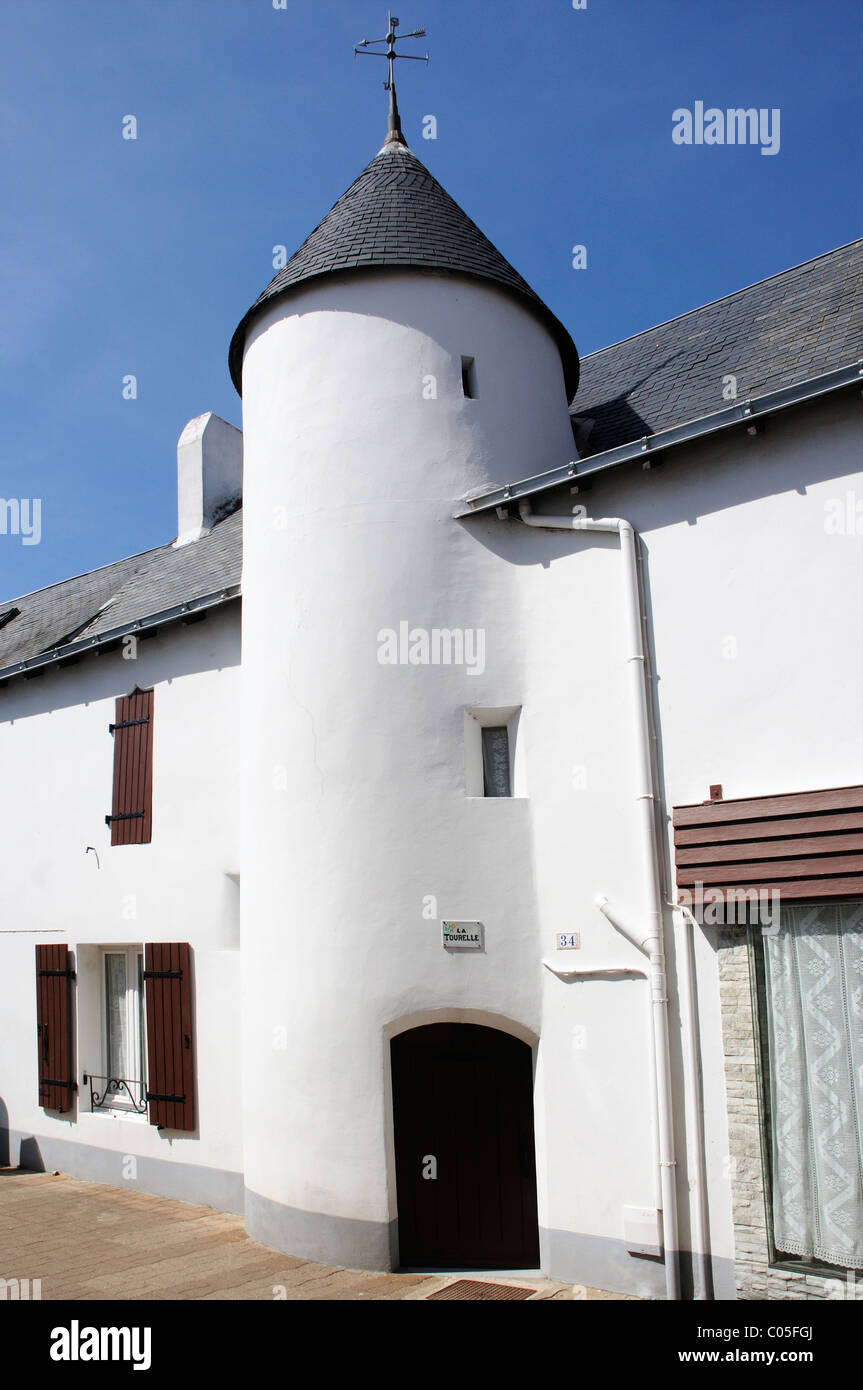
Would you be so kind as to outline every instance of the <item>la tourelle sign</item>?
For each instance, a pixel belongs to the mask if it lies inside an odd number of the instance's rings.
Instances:
[[[460,949],[466,949],[483,950],[484,936],[483,924],[479,922],[442,921],[442,943],[444,947]]]

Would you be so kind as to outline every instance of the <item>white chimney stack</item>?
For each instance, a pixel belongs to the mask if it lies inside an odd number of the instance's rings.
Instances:
[[[178,485],[178,535],[174,546],[182,546],[205,535],[213,526],[242,496],[243,433],[210,411],[189,421],[182,432],[177,447]]]

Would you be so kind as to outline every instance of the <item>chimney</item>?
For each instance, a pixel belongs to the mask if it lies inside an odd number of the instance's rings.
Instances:
[[[242,432],[209,411],[189,421],[182,432],[177,447],[178,489],[178,534],[175,547],[183,546],[207,534],[221,517],[236,509],[242,497],[242,473],[243,451]]]

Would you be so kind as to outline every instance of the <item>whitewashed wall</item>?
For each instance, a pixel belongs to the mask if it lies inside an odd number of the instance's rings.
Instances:
[[[726,798],[779,794],[863,781],[863,535],[834,531],[835,501],[860,500],[860,401],[848,395],[771,420],[762,436],[740,434],[669,455],[659,468],[620,470],[578,497],[592,516],[626,516],[642,536],[659,733],[659,761],[667,815],[675,805],[708,800],[710,783],[721,783]],[[523,596],[533,620],[527,751],[536,838],[536,877],[543,931],[582,930],[581,965],[637,962],[637,955],[596,912],[591,899],[597,890],[636,911],[631,789],[626,769],[631,747],[621,665],[621,595],[614,541],[524,532],[522,556],[558,556],[547,570],[533,566]],[[586,1028],[585,1050],[546,1061],[549,1153],[560,1175],[549,1195],[549,1220],[552,1228],[622,1236],[621,1203],[649,1203],[645,1108],[631,1109],[632,1087],[647,1065],[635,1032],[643,1017],[644,984],[547,983],[544,1039],[563,1009]],[[707,927],[695,934],[702,1053],[711,1232],[717,1296],[733,1298],[731,1201],[715,934]],[[687,1241],[687,1182],[696,1175],[687,1157],[696,1117],[683,1115],[680,1047],[674,1047],[683,1243]],[[574,499],[564,492],[542,504],[550,512],[568,509]],[[667,871],[670,883],[673,854],[669,825]],[[566,786],[573,766],[582,790]]]
[[[396,1207],[388,1081],[390,1034],[430,1018],[470,1017],[536,1037],[540,1031],[542,990],[533,877],[530,799],[490,800],[465,796],[465,708],[521,705],[528,657],[514,538],[485,522],[488,543],[510,548],[500,557],[451,517],[462,492],[553,466],[572,449],[561,367],[555,343],[531,315],[493,288],[434,276],[370,274],[311,287],[265,313],[251,334],[244,367],[243,918],[247,1220],[253,1235],[299,1253],[354,1264],[386,1264]],[[377,633],[404,620],[415,628],[483,629],[487,649],[481,675],[456,666],[381,665]],[[440,918],[483,920],[488,928],[485,955],[450,957],[440,945]],[[460,357],[474,357],[478,398],[463,399]],[[432,377],[437,397],[423,395]]]
[[[0,842],[4,864],[0,882],[0,941],[3,999],[0,1011],[0,1091],[12,1137],[11,1161],[18,1161],[20,1142],[35,1139],[46,1166],[119,1184],[130,1181],[122,1163],[126,1154],[140,1158],[134,1186],[221,1205],[241,1201],[242,1139],[237,1117],[239,1078],[239,720],[239,612],[236,606],[195,625],[164,630],[156,639],[139,642],[137,660],[124,660],[120,652],[82,659],[77,666],[13,684],[0,695]],[[145,1121],[88,1112],[90,1094],[81,1084],[83,1070],[104,1071],[99,1051],[88,1042],[86,977],[79,981],[80,1052],[78,1058],[79,1106],[63,1119],[38,1106],[34,943],[118,944],[186,940],[193,946],[198,1128],[196,1135],[162,1135]],[[112,847],[104,816],[111,811],[113,742],[107,726],[115,719],[115,699],[137,685],[154,688],[153,832],[151,844]]]
[[[582,932],[581,968],[633,963],[633,952],[595,911],[598,890],[637,915],[640,875],[619,557],[614,539],[539,534],[514,521],[448,519],[460,494],[558,465],[572,455],[554,347],[529,316],[491,289],[397,276],[320,286],[269,310],[252,334],[245,365],[244,878],[247,1200],[251,1233],[297,1253],[356,1263],[385,1263],[395,1208],[387,1043],[393,1032],[435,1018],[485,1020],[537,1043],[537,1154],[545,1268],[555,1276],[661,1296],[662,1269],[625,1251],[622,1208],[656,1204],[643,981],[563,983],[543,968],[558,930]],[[825,529],[825,504],[851,484],[857,405],[834,401],[772,423],[763,437],[739,435],[681,453],[650,474],[624,471],[586,494],[591,513],[626,515],[644,535],[666,806],[705,799],[712,781],[732,796],[831,786],[861,778],[859,544]],[[718,1296],[733,1297],[733,1254],[718,989],[710,934],[696,938],[715,1286]],[[465,797],[464,707],[520,706],[525,797],[501,802]],[[484,628],[487,664],[481,677],[448,667],[379,666],[375,635],[403,619],[418,627]],[[677,1015],[673,1014],[683,1244],[688,1246],[693,1116],[684,1117]],[[440,917],[484,920],[486,954],[449,958],[439,945]],[[459,355],[475,356],[480,399],[461,399]],[[436,401],[422,398],[428,373],[439,383]],[[423,918],[425,899],[434,899],[437,921]],[[550,510],[572,506],[568,492]]]
[[[360,1265],[387,1265],[396,1207],[387,1044],[401,1029],[444,1018],[501,1026],[534,1045],[539,1210],[544,1268],[555,1277],[661,1297],[662,1267],[626,1253],[622,1208],[656,1204],[644,982],[562,982],[543,968],[559,931],[581,932],[580,968],[634,963],[635,954],[595,910],[597,891],[638,915],[640,877],[619,553],[614,538],[543,533],[497,517],[451,520],[462,494],[545,470],[573,455],[556,347],[530,314],[492,288],[433,277],[377,276],[319,285],[268,311],[252,334],[245,366],[245,544],[242,707],[235,614],[141,643],[138,663],[103,657],[0,694],[0,795],[1,1094],[14,1136],[35,1136],[49,1164],[86,1175],[123,1182],[122,1156],[140,1155],[140,1187],[235,1206],[243,1169],[250,1233],[292,1253]],[[676,453],[651,473],[621,469],[579,497],[594,515],[624,515],[642,535],[665,808],[705,799],[714,781],[731,797],[807,790],[861,781],[861,537],[829,530],[830,502],[859,496],[859,400],[846,396],[771,421],[764,436],[732,435]],[[33,941],[111,942],[188,939],[195,948],[199,1137],[166,1139],[144,1123],[83,1115],[73,1125],[37,1107]],[[696,934],[711,1235],[717,1296],[733,1297],[731,1199],[717,971],[710,929]],[[113,700],[136,684],[156,686],[153,845],[109,848]],[[466,796],[465,709],[519,707],[517,797],[489,801]],[[485,669],[380,665],[377,633],[400,624],[484,631]],[[674,944],[670,948],[682,1243],[688,1245],[694,1116],[683,1111]],[[451,957],[440,946],[440,918],[484,921],[486,953]],[[462,399],[460,356],[475,357],[478,399]],[[241,962],[235,874],[243,869]],[[567,491],[543,504],[556,513],[574,503]]]

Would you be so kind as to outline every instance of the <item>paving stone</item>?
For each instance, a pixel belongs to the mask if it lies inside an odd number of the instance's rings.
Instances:
[[[423,1299],[459,1276],[362,1272],[331,1267],[283,1254],[248,1238],[241,1217],[104,1184],[13,1169],[0,1169],[0,1228],[3,1232],[2,1276],[42,1280],[42,1301],[166,1301],[278,1301],[272,1289],[284,1288],[284,1301],[394,1301]],[[541,1279],[508,1280],[489,1275],[490,1281],[529,1284],[537,1290],[533,1301],[572,1300],[572,1286]],[[589,1289],[587,1299],[619,1299],[627,1296]]]

